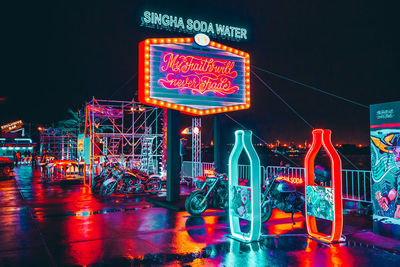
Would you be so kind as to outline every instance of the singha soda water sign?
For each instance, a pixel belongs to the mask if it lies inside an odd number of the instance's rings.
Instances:
[[[370,106],[370,124],[371,157],[372,183],[372,193],[374,228],[374,232],[395,237],[400,240],[400,101],[373,105]]]
[[[250,108],[250,61],[249,54],[211,41],[207,46],[200,46],[195,44],[193,38],[173,38],[159,39],[148,39],[139,43],[139,101],[145,104],[165,108],[174,109],[192,115],[205,115],[245,109]]]
[[[199,20],[191,18],[186,18],[163,13],[152,12],[148,11],[144,11],[143,15],[141,18],[141,26],[164,29],[166,30],[184,32],[189,34],[202,33],[206,34],[210,36],[215,37],[237,41],[247,40],[247,28],[238,27]]]

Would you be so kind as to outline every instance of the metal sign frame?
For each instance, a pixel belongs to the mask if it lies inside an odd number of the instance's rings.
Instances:
[[[158,107],[177,110],[183,113],[196,116],[213,114],[246,109],[250,108],[250,54],[212,41],[206,48],[215,53],[206,57],[194,56],[200,58],[213,59],[218,51],[225,56],[243,60],[244,67],[241,74],[240,79],[243,79],[243,84],[238,84],[235,93],[241,96],[241,100],[236,99],[235,102],[227,102],[225,105],[216,91],[214,96],[207,97],[214,100],[214,102],[218,101],[218,105],[211,105],[211,99],[208,107],[205,103],[207,102],[201,92],[197,95],[193,95],[193,89],[190,98],[184,100],[197,100],[196,104],[178,103],[172,102],[178,98],[168,97],[152,97],[153,87],[152,81],[153,77],[154,61],[152,57],[151,51],[157,47],[165,48],[164,46],[176,45],[192,47],[198,51],[204,49],[194,43],[193,38],[151,38],[140,42],[139,47],[139,100],[141,103]],[[193,53],[193,55],[198,52],[189,50],[181,49],[185,54],[189,56]],[[196,74],[203,78],[205,74]],[[183,90],[178,85],[176,89]],[[176,96],[183,96],[177,92]],[[200,101],[200,96],[203,99]],[[223,90],[219,88],[217,90]],[[177,54],[181,56],[182,54]]]

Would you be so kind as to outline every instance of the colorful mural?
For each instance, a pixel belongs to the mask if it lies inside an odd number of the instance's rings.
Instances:
[[[385,104],[372,105],[370,110],[371,128],[370,134],[371,140],[371,169],[373,173],[372,196],[373,201],[374,219],[390,219],[390,223],[400,224],[400,198],[399,194],[400,186],[400,101]]]

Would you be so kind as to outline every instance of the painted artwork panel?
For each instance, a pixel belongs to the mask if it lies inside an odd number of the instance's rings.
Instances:
[[[230,203],[230,211],[232,215],[242,219],[251,220],[252,211],[251,204],[251,187],[243,186],[237,185],[239,186],[232,186],[231,190],[232,194],[229,195],[231,196]]]
[[[327,220],[334,221],[334,214],[333,209],[334,207],[333,188],[329,187],[325,187],[308,185],[306,187],[306,192],[307,200],[306,198],[307,211],[307,215]]]
[[[400,224],[400,199],[399,195],[400,185],[400,101],[394,102],[371,105],[370,112],[371,130],[370,128],[371,158],[371,168],[373,176],[372,183],[372,199],[374,216],[384,219],[391,220],[391,223]]]

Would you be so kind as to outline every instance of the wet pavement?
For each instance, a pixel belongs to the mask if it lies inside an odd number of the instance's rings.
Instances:
[[[274,211],[273,216],[263,227],[263,234],[268,236],[258,243],[244,244],[226,237],[229,232],[226,213],[216,210],[209,210],[201,217],[190,217],[187,212],[170,210],[155,206],[145,201],[146,196],[117,196],[104,200],[94,196],[84,186],[77,184],[42,184],[39,172],[27,166],[17,169],[15,179],[0,180],[0,266],[80,266],[84,265],[105,266],[177,266],[361,266],[371,266],[379,264],[383,266],[400,266],[400,242],[390,239],[381,241],[381,247],[367,241],[376,238],[371,232],[372,222],[366,217],[349,215],[344,218],[344,232],[348,242],[334,245],[326,245],[307,238],[304,219],[299,213],[295,215],[296,225],[292,224],[290,215]]]

